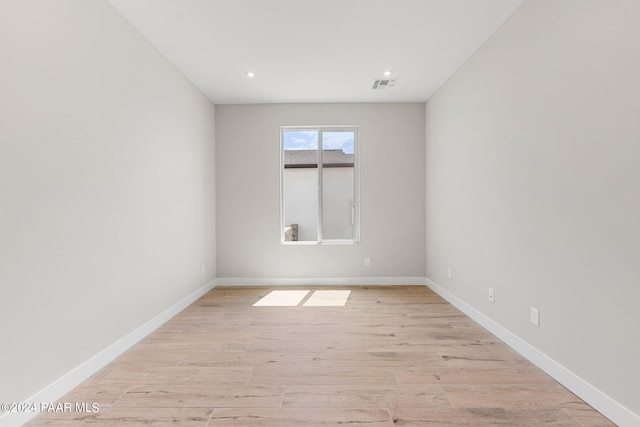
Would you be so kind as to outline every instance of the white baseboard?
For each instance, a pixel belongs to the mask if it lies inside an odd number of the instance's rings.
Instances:
[[[331,278],[220,278],[216,279],[216,286],[326,286],[362,286],[366,285],[377,286],[406,285],[426,285],[425,277],[360,277],[338,278],[333,277]]]
[[[59,399],[116,358],[155,330],[209,291],[215,287],[215,280],[200,287],[144,324],[117,341],[85,362],[72,370],[25,401],[25,403],[34,404],[38,407],[42,403],[52,403]],[[39,413],[36,412],[9,412],[0,416],[0,427],[17,427],[22,425]]]
[[[431,280],[426,277],[426,286],[427,286],[465,314],[474,320],[527,359],[543,370],[557,381],[619,426],[640,427],[640,416],[636,414],[575,374],[493,320]]]

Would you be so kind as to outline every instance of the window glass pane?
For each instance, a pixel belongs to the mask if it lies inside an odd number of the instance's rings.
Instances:
[[[355,219],[355,177],[354,173],[355,147],[355,131],[324,131],[322,135],[322,191],[323,227],[322,234],[324,239],[354,239]]]
[[[284,160],[283,181],[283,201],[284,229],[285,241],[318,241],[318,140],[319,134],[318,130],[283,130],[282,139]]]

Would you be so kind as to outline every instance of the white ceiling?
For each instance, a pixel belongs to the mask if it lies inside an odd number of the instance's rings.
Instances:
[[[213,103],[352,102],[398,102],[427,100],[483,43],[520,4],[522,0],[168,0],[110,0],[111,4],[123,15],[199,88]],[[395,87],[382,90],[371,90],[373,81],[389,69],[393,70],[393,78],[399,78]],[[255,77],[251,79],[246,76],[246,71],[254,71]]]

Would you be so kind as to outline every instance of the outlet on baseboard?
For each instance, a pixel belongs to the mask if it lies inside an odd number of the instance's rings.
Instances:
[[[538,327],[540,326],[539,317],[539,310],[535,308],[531,307],[530,317],[531,323]]]
[[[489,301],[493,303],[495,302],[495,292],[493,288],[489,288],[488,297]]]

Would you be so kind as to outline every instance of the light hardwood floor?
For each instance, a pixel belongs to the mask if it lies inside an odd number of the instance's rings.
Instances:
[[[615,425],[427,288],[420,286],[338,288],[352,290],[345,306],[331,307],[256,307],[252,305],[276,288],[216,288],[60,400],[72,403],[99,403],[98,413],[42,413],[27,425],[220,426],[358,426],[377,427],[408,426],[610,426]],[[334,288],[284,288],[279,289],[330,289]]]

